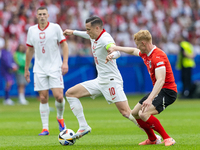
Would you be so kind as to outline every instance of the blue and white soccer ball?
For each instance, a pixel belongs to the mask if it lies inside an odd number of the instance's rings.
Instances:
[[[76,139],[72,139],[72,138],[75,133],[73,130],[69,129],[66,129],[62,131],[59,133],[58,139],[60,144],[64,146],[69,145],[73,145],[76,141]]]

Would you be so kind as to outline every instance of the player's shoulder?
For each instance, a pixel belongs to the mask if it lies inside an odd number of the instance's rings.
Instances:
[[[108,43],[108,40],[110,44],[110,42],[113,43],[114,41],[114,40],[111,35],[107,32],[104,32],[101,37],[100,39],[103,43],[104,42]]]
[[[50,22],[49,25],[53,27],[57,27],[56,28],[61,26],[59,24]]]
[[[158,61],[165,61],[167,58],[167,56],[165,52],[159,48],[156,48],[154,51],[152,58],[152,60],[157,62]]]
[[[38,24],[36,24],[31,26],[27,29],[29,30],[33,30],[38,29]]]
[[[154,51],[155,55],[154,53],[154,56],[159,56],[157,55],[163,56],[167,56],[165,52],[159,48],[156,47]]]
[[[104,32],[102,35],[103,37],[107,37],[112,38],[112,37],[108,32]]]

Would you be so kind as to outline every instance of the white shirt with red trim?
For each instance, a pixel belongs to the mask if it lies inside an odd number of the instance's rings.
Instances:
[[[75,35],[83,37],[83,38],[90,39],[91,43],[91,47],[95,62],[98,75],[97,79],[102,83],[106,83],[112,78],[114,78],[116,82],[122,82],[122,78],[117,66],[116,61],[116,59],[114,59],[106,64],[105,63],[106,58],[108,54],[106,47],[108,44],[113,43],[115,44],[115,42],[109,33],[107,33],[104,29],[101,33],[97,39],[91,39],[87,33],[83,31],[78,31],[76,30],[72,33]]]
[[[28,31],[27,40],[26,45],[34,48],[35,52],[35,61],[34,65],[33,72],[42,73],[48,74],[56,71],[61,70],[62,61],[61,56],[59,49],[59,45],[58,44],[64,42],[62,41],[66,41],[66,39],[63,35],[63,31],[62,30],[58,24],[50,23],[48,21],[48,25],[42,30],[40,29],[38,24],[30,27]]]

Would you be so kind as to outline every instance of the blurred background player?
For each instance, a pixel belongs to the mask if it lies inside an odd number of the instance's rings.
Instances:
[[[1,73],[2,75],[5,80],[5,97],[3,101],[3,104],[6,105],[14,105],[14,102],[10,99],[9,92],[14,82],[14,73],[17,69],[17,65],[15,63],[13,59],[13,57],[11,53],[8,49],[8,41],[9,40],[5,39],[5,45],[3,49],[1,51]]]
[[[28,105],[29,102],[25,99],[25,87],[27,84],[27,82],[24,76],[24,71],[26,56],[26,52],[25,54],[26,49],[24,45],[23,44],[19,44],[19,45],[15,53],[14,54],[14,60],[17,65],[18,65],[18,69],[15,74],[16,75],[16,79],[18,87],[18,96],[19,104],[26,105]]]
[[[114,103],[118,109],[121,114],[125,117],[137,124],[134,118],[131,114],[131,110],[128,103],[127,98],[124,92],[123,87],[123,81],[115,60],[117,58],[120,56],[120,52],[113,52],[113,60],[105,64],[106,57],[108,53],[107,50],[111,45],[115,44],[115,42],[109,33],[106,32],[103,28],[103,24],[102,20],[98,17],[89,17],[85,23],[86,31],[82,31],[72,30],[67,29],[64,31],[64,35],[74,35],[82,37],[88,39],[91,43],[91,47],[95,62],[96,67],[98,74],[97,78],[92,80],[86,81],[82,83],[78,84],[67,90],[65,94],[68,101],[71,109],[74,114],[77,118],[79,123],[79,128],[74,137],[72,138],[79,138],[88,133],[91,132],[91,127],[87,123],[83,112],[83,108],[79,98],[89,96],[94,99],[96,97],[103,94],[103,95],[109,104]]]
[[[59,130],[61,131],[66,128],[63,117],[64,110],[65,104],[65,100],[63,97],[63,90],[64,86],[63,81],[63,75],[68,72],[68,46],[62,30],[58,24],[51,23],[47,21],[49,16],[48,11],[46,7],[41,7],[37,9],[37,16],[38,24],[30,27],[28,31],[27,40],[27,46],[28,46],[26,54],[25,74],[24,75],[27,81],[30,82],[30,74],[29,69],[30,63],[35,51],[35,61],[33,70],[34,74],[34,90],[39,92],[40,105],[39,110],[40,108],[40,113],[43,126],[43,131],[38,135],[42,136],[45,135],[49,135],[49,106],[48,102],[49,94],[49,89],[51,89],[54,97],[56,98],[55,105],[57,109],[57,120],[59,124]],[[59,49],[58,43],[60,43],[63,53],[63,61],[62,63],[61,56]]]
[[[180,51],[178,56],[177,65],[176,64],[177,69],[181,70],[181,78],[183,86],[182,85],[182,90],[180,98],[191,98],[192,96],[192,77],[192,70],[195,66],[194,56],[195,58],[194,52],[194,48],[191,42],[193,42],[193,40],[195,40],[193,36],[190,39],[190,40],[183,37],[182,36],[182,41],[180,41]]]
[[[132,111],[132,114],[135,118],[140,126],[148,134],[148,139],[138,144],[140,145],[161,144],[161,138],[157,137],[154,132],[153,129],[161,135],[164,140],[165,146],[170,146],[176,144],[175,140],[168,135],[162,126],[160,122],[154,115],[161,113],[168,106],[176,100],[177,96],[177,88],[171,66],[166,54],[163,51],[152,44],[152,36],[148,30],[141,30],[134,35],[134,40],[137,46],[137,48],[113,46],[108,49],[111,54],[107,56],[106,62],[112,61],[114,51],[121,51],[127,53],[131,55],[140,56],[143,60],[147,68],[151,78],[153,84],[153,88],[151,92],[142,98],[136,105]]]

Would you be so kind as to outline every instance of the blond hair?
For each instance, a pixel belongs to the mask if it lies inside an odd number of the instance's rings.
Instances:
[[[153,43],[152,42],[152,37],[149,31],[147,30],[140,30],[140,31],[134,34],[134,41],[141,41],[145,40],[145,41]]]

